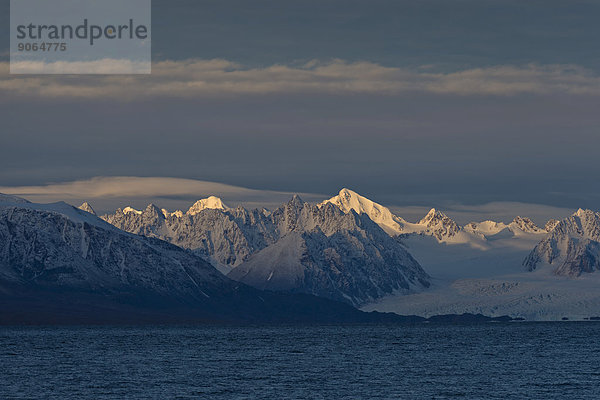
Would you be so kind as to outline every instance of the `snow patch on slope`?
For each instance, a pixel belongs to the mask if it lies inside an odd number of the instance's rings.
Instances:
[[[135,209],[132,207],[128,206],[121,210],[121,212],[124,214],[128,214],[131,213],[139,215],[143,214],[142,213],[142,211]]]
[[[471,233],[480,234],[484,236],[490,236],[494,235],[507,228],[508,226],[502,222],[498,222],[487,220],[482,222],[472,222],[464,226],[464,230]]]
[[[232,271],[228,276],[234,280],[241,281],[249,285],[262,290],[292,290],[302,286],[304,282],[304,273],[306,268],[300,261],[307,256],[307,248],[299,233],[293,233],[287,235],[272,245],[267,247],[249,258],[246,262]],[[264,260],[268,259],[269,263],[265,265]]]

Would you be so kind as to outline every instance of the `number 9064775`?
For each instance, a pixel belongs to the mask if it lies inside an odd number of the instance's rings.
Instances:
[[[26,53],[31,51],[35,52],[54,51],[66,51],[67,47],[66,43],[56,42],[46,42],[38,43],[20,42],[17,46],[17,50],[21,52],[25,51]]]

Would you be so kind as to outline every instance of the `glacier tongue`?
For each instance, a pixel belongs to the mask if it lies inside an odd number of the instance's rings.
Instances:
[[[579,320],[596,316],[600,307],[600,275],[585,273],[600,270],[600,248],[600,214],[589,210],[579,210],[571,216],[557,223],[550,221],[547,229],[539,229],[529,219],[517,217],[510,225],[488,221],[468,224],[463,229],[485,237],[485,248],[479,249],[459,243],[448,246],[421,235],[405,236],[401,239],[408,249],[432,277],[432,288],[427,291],[406,296],[388,296],[364,306],[364,310],[392,311],[399,313],[413,313],[423,316],[451,313],[481,313],[494,316],[507,315],[534,320],[560,320],[564,318]]]
[[[364,306],[361,310],[368,311],[393,312],[401,314],[413,314],[426,317],[443,314],[479,313],[490,316],[508,315],[515,318],[520,317],[530,321],[559,321],[565,318],[572,320],[582,320],[598,316],[600,307],[600,277],[592,275],[580,280],[556,279],[556,277],[539,276],[528,273],[518,275],[500,276],[488,278],[459,279],[448,285],[439,285],[429,291],[405,296],[390,296]]]

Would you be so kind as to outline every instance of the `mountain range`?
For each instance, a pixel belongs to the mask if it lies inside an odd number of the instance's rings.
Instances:
[[[552,268],[556,275],[575,277],[600,270],[600,213],[580,209],[571,216],[556,223],[549,235],[542,240],[533,250],[525,260],[523,264],[528,270],[533,271],[540,268]]]
[[[564,221],[550,220],[541,229],[528,217],[517,216],[509,223],[491,221],[473,222],[461,226],[441,211],[432,209],[416,223],[393,214],[390,209],[344,187],[336,196],[317,204],[306,203],[296,196],[276,210],[231,208],[215,197],[199,200],[187,211],[170,212],[152,205],[141,211],[127,207],[101,218],[121,229],[134,233],[157,237],[188,249],[211,261],[215,266],[229,277],[260,289],[279,290],[313,294],[345,302],[369,310],[377,310],[380,303],[383,310],[413,313],[411,309],[394,307],[450,288],[459,280],[463,281],[461,288],[473,279],[513,279],[522,280],[542,276],[526,273],[535,269],[531,260],[548,259],[537,255],[549,240],[563,230]],[[565,255],[570,247],[553,248],[552,259],[574,259],[575,271],[590,272],[594,270],[596,236],[591,235],[578,251],[579,257]],[[541,311],[529,313],[526,307],[537,293],[516,293],[510,301],[520,306],[510,312],[532,318],[556,318],[548,309],[557,305],[549,305]],[[489,308],[480,310],[467,307],[447,309],[439,308],[446,293],[429,300],[437,304],[426,306],[442,313],[479,311],[495,314],[493,299]],[[536,263],[537,268],[554,276],[568,275],[563,270]],[[566,241],[580,241],[572,228],[566,231]],[[588,231],[593,233],[593,226],[600,226],[595,220],[590,220]],[[543,279],[544,288],[555,281]],[[474,280],[472,284],[478,288],[483,282]],[[416,308],[416,313],[428,314]]]
[[[0,294],[33,293],[56,296],[66,289],[101,297],[109,309],[124,302],[133,307],[146,303],[191,305],[196,318],[219,319],[279,319],[290,313],[276,303],[289,304],[295,311],[287,319],[313,319],[316,305],[324,310],[322,315],[342,315],[341,319],[389,318],[378,314],[352,314],[353,306],[366,310],[430,316],[440,314],[481,313],[497,317],[505,314],[530,319],[587,318],[600,306],[600,294],[597,271],[600,267],[600,213],[581,209],[563,220],[549,220],[541,229],[529,218],[518,216],[509,223],[492,221],[472,222],[462,226],[435,208],[414,224],[393,213],[387,208],[348,189],[342,189],[336,196],[317,204],[307,203],[297,196],[274,210],[231,208],[215,195],[195,202],[187,211],[170,211],[151,204],[141,211],[129,206],[98,218],[91,204],[85,203],[77,209],[64,203],[37,205],[15,197],[0,195],[0,238],[4,244],[1,255]]]
[[[332,204],[315,205],[303,201],[295,195],[289,202],[272,211],[263,210],[229,209],[218,198],[200,200],[185,213],[179,211],[172,214],[151,204],[142,211],[117,210],[115,214],[102,216],[104,220],[125,231],[159,238],[188,249],[212,261],[214,265],[233,279],[261,289],[282,290],[312,294],[346,302],[358,306],[388,294],[418,291],[429,286],[429,277],[401,244],[390,236],[366,214],[348,213]]]
[[[309,295],[261,291],[227,278],[203,259],[192,252],[158,239],[124,232],[93,215],[91,207],[84,205],[85,211],[61,202],[52,204],[34,204],[20,198],[3,195],[0,199],[0,301],[2,308],[0,323],[85,323],[118,322],[122,323],[143,322],[271,322],[360,322],[393,321],[400,317],[374,313],[363,313],[348,305]]]
[[[186,212],[180,211],[170,212],[151,204],[144,210],[136,210],[131,207],[116,210],[114,214],[102,215],[102,219],[121,229],[132,233],[159,238],[193,251],[209,259],[218,269],[227,274],[245,262],[256,253],[272,245],[290,233],[303,233],[321,230],[327,238],[342,230],[353,231],[362,229],[377,235],[370,241],[386,248],[398,247],[386,237],[392,237],[397,243],[410,236],[431,236],[440,243],[453,244],[468,244],[474,247],[484,247],[494,240],[510,237],[534,237],[538,239],[552,231],[559,221],[550,220],[543,229],[535,225],[529,218],[517,216],[508,224],[493,221],[473,222],[462,227],[441,211],[432,208],[419,222],[412,223],[392,213],[389,209],[366,198],[348,189],[342,189],[339,194],[321,203],[314,205],[302,201],[298,196],[294,196],[288,203],[273,211],[263,209],[247,210],[243,207],[229,208],[220,199],[215,197],[199,200]],[[426,276],[419,274],[423,286],[427,287]],[[288,239],[291,249],[293,240]],[[363,261],[373,263],[372,259]],[[415,264],[408,260],[404,263]],[[381,231],[387,234],[382,237]],[[81,207],[91,207],[86,204]]]

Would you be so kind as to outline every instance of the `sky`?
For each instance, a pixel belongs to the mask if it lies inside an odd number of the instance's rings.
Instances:
[[[0,169],[0,188],[5,192],[24,193],[46,200],[81,199],[91,193],[57,192],[57,188],[82,188],[69,182],[115,182],[113,177],[169,178],[180,187],[171,194],[163,193],[164,180],[154,179],[155,187],[127,196],[101,195],[92,199],[110,209],[119,201],[147,204],[146,198],[173,209],[209,194],[219,194],[232,203],[271,205],[294,192],[312,199],[328,198],[345,186],[381,203],[415,215],[433,206],[460,214],[466,210],[494,212],[494,203],[505,218],[524,210],[539,214],[539,219],[581,208],[600,209],[600,152],[600,54],[598,50],[600,1],[425,1],[203,1],[153,0],[152,15],[153,73],[149,76],[12,76],[8,74],[9,39],[5,29],[0,34]],[[0,25],[9,26],[8,0],[0,0]],[[234,193],[223,188],[242,188]]]

